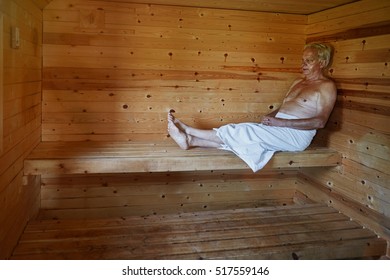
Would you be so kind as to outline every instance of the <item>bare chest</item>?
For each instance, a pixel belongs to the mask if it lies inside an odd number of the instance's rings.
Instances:
[[[294,86],[288,94],[285,99],[285,102],[289,102],[306,103],[307,105],[311,104],[316,103],[318,96],[318,88],[315,86],[307,86],[299,84],[295,86]]]
[[[309,86],[303,86],[298,84],[292,88],[284,100],[282,105],[279,112],[281,112],[293,115],[297,117],[304,118],[308,118],[314,116],[317,112],[317,104],[319,91],[317,87]]]

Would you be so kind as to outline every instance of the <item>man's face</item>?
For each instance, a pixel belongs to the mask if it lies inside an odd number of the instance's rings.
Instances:
[[[302,60],[302,73],[307,76],[311,74],[321,72],[323,63],[319,60],[317,52],[317,50],[310,48],[306,48],[303,53]]]

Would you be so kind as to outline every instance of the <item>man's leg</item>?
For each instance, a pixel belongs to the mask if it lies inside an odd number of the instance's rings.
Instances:
[[[194,128],[187,125],[178,120],[170,113],[168,113],[168,133],[177,144],[183,149],[188,149],[192,147],[206,147],[219,148],[223,143],[220,139],[216,134],[215,130],[203,130]]]
[[[201,139],[211,141],[219,144],[223,144],[223,143],[214,130],[208,130],[198,129],[187,125],[177,119],[169,112],[168,115],[168,120],[172,121],[178,128],[186,134],[189,135],[194,136]]]

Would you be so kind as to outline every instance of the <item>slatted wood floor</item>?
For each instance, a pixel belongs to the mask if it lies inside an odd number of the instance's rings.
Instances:
[[[169,215],[136,216],[110,219],[92,220],[53,220],[33,221],[28,224],[13,254],[12,259],[339,259],[360,258],[385,255],[386,249],[386,242],[344,215],[327,206],[318,204],[310,204],[233,210],[227,210]]]

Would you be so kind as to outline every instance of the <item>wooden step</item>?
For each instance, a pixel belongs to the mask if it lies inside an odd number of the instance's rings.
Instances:
[[[225,150],[197,148],[182,151],[176,144],[169,142],[154,143],[124,142],[41,142],[24,161],[24,175],[37,175],[44,174],[48,175],[63,174],[113,173],[150,172],[185,171],[210,170],[229,170],[250,169],[243,161],[232,153]],[[290,168],[324,166],[335,166],[340,163],[341,158],[338,152],[324,148],[314,148],[301,152],[277,152],[265,168]]]
[[[384,255],[386,251],[386,241],[377,237],[374,233],[364,228],[344,215],[327,206],[318,204],[296,205],[232,210],[208,211],[182,214],[141,216],[93,220],[53,220],[33,221],[28,224],[13,254],[12,259],[340,259],[361,258]]]

